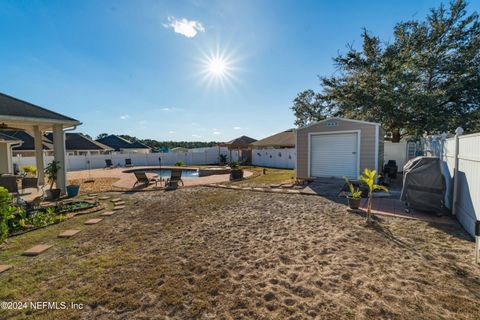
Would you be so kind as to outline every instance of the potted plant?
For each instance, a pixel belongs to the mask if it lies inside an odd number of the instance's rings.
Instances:
[[[58,164],[58,161],[52,161],[46,166],[45,171],[46,176],[47,180],[50,185],[50,189],[46,191],[47,197],[50,199],[54,200],[59,198],[61,193],[61,189],[56,188],[54,189],[53,187],[57,180],[57,175],[60,168]]]
[[[230,181],[242,179],[243,177],[243,171],[241,168],[240,170],[239,163],[235,161],[229,164],[230,169],[231,167],[230,176]]]
[[[371,222],[373,217],[373,215],[371,211],[371,207],[373,195],[374,190],[382,190],[388,193],[388,189],[384,186],[375,184],[375,182],[380,176],[376,174],[376,170],[371,170],[367,168],[365,168],[364,172],[359,177],[361,181],[365,182],[365,183],[368,187],[368,193],[367,216],[367,223]]]
[[[80,186],[80,185],[73,184],[66,186],[67,195],[69,198],[77,196],[79,194]]]
[[[350,191],[349,195],[347,195],[348,204],[350,209],[355,209],[353,210],[359,209],[360,204],[362,196],[362,192],[359,187],[355,188],[353,185],[349,180],[348,178],[344,176],[343,178],[348,186]]]

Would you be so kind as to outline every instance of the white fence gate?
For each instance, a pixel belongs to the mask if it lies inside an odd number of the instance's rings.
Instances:
[[[296,153],[295,148],[284,148],[280,149],[252,149],[252,164],[256,166],[270,167],[277,168],[286,168],[291,169],[295,168],[296,158]]]
[[[453,213],[468,233],[474,236],[476,223],[480,218],[480,133],[466,135],[462,135],[463,129],[457,128],[455,137],[447,139],[445,134],[441,136],[427,138],[425,144],[427,154],[440,157],[444,162],[448,168],[450,177],[453,177],[450,188],[452,203],[451,208]]]

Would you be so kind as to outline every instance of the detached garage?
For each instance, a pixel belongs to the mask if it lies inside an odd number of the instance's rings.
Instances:
[[[340,118],[330,118],[296,130],[296,142],[297,154],[296,175],[297,179],[312,179],[322,177],[333,177],[340,178],[344,176],[356,179],[364,168],[377,169],[382,168],[383,160],[383,133],[378,123]]]

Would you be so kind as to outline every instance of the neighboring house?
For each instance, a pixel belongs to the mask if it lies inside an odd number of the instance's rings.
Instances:
[[[250,144],[252,151],[252,165],[258,166],[280,168],[294,168],[295,164],[295,134],[294,129],[289,129]]]
[[[80,133],[73,133],[67,132],[65,135],[65,146],[68,155],[84,155],[107,154],[113,151],[113,149],[98,142],[94,141]],[[2,132],[23,142],[20,146],[13,147],[13,156],[31,157],[35,156],[35,150],[34,139],[32,135],[25,131],[4,131]],[[43,135],[42,138],[42,148],[44,152],[44,155],[49,156],[53,155],[53,133],[50,132]]]
[[[99,139],[95,140],[111,148],[115,151],[125,153],[140,153],[144,154],[151,153],[151,148],[137,141],[133,142],[127,140],[123,138],[116,135],[110,135],[104,138]]]
[[[75,133],[67,132],[65,138],[66,149],[68,154],[73,156],[80,155],[95,155],[108,154],[115,150],[112,148],[107,146],[97,141],[93,140],[86,136],[80,133]],[[48,133],[44,136],[51,141],[53,137],[53,133]]]
[[[252,155],[250,145],[257,140],[247,136],[242,136],[228,142],[218,145],[218,147],[227,147],[229,154],[231,160],[232,158],[232,151],[238,151],[238,161],[241,163],[247,164],[251,163]]]
[[[263,139],[257,141],[250,144],[253,149],[264,149],[287,148],[295,148],[295,136],[294,129],[288,129],[288,130],[278,133]]]
[[[356,179],[365,168],[381,170],[383,163],[383,131],[378,123],[340,118],[330,118],[309,125],[296,130],[296,177],[300,179],[311,179],[319,177],[340,177],[345,176]]]
[[[25,131],[22,131],[2,131],[3,133],[22,141],[22,144],[18,146],[12,147],[13,156],[31,157],[35,156],[35,146],[34,137],[29,133]],[[45,155],[53,153],[53,143],[51,139],[50,140],[46,137],[42,135],[42,149]]]

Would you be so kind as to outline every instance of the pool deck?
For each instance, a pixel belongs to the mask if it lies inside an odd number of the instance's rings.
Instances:
[[[136,181],[135,177],[131,170],[146,170],[144,171],[159,169],[158,167],[118,167],[120,168],[104,169],[94,169],[90,170],[74,171],[67,173],[68,179],[79,179],[112,178],[120,178],[112,186],[119,189],[132,189]],[[229,181],[229,174],[219,174],[221,175],[216,175],[194,178],[186,178],[182,179],[185,186],[204,185]],[[135,188],[141,190],[156,189],[155,184],[151,184],[148,186],[139,186]],[[162,166],[161,170],[174,169],[179,169],[179,167],[169,166]],[[252,175],[252,172],[244,171],[244,176],[248,177]],[[183,167],[180,169],[198,169],[195,167]],[[152,177],[156,174],[147,172],[147,176]],[[163,182],[158,184],[158,189],[164,186]]]

